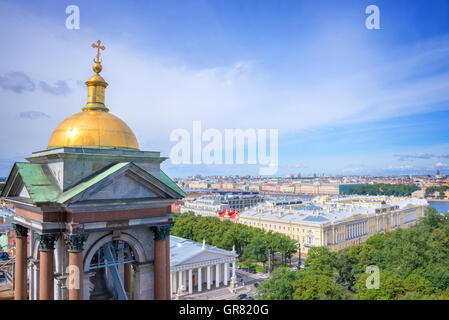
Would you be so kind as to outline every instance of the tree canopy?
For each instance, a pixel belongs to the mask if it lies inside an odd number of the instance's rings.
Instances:
[[[415,191],[421,189],[417,185],[395,184],[385,184],[365,184],[352,187],[348,187],[347,189],[343,191],[345,194],[356,195],[377,195],[400,196],[409,196]]]
[[[441,215],[432,207],[427,207],[425,217],[420,220],[416,226],[405,229],[399,228],[388,233],[378,234],[371,237],[363,244],[353,245],[337,253],[331,253],[327,247],[313,247],[309,251],[304,269],[298,271],[284,270],[264,282],[263,289],[258,290],[260,299],[357,299],[372,300],[395,299],[449,299],[449,214]],[[372,281],[373,273],[368,272],[370,266],[376,266],[378,271],[379,288],[374,288],[369,285]],[[287,294],[279,294],[281,288],[287,290]],[[291,280],[290,287],[286,284]],[[267,292],[272,288],[274,292]]]
[[[297,251],[298,245],[296,241],[283,234],[271,231],[267,232],[262,229],[232,222],[227,220],[223,221],[215,217],[208,217],[198,216],[191,212],[180,214],[175,214],[173,218],[175,222],[170,234],[200,242],[205,239],[206,243],[227,250],[231,250],[234,244],[237,253],[242,257],[251,260],[264,263],[268,260],[268,249],[270,249],[271,259],[276,252],[281,254],[283,264],[286,265],[289,258]]]

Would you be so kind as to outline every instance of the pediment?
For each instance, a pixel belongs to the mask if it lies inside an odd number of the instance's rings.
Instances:
[[[161,197],[152,191],[150,186],[144,184],[138,179],[134,179],[130,176],[126,174],[118,177],[109,183],[99,188],[96,188],[90,192],[84,192],[76,201],[97,200],[129,199],[150,198],[157,198]]]
[[[63,203],[93,202],[106,200],[157,199],[174,199],[179,198],[178,194],[158,179],[143,169],[132,163],[118,163],[94,174],[67,190],[59,197],[58,202]]]

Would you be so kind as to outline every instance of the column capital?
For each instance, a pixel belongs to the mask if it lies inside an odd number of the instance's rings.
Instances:
[[[39,234],[37,237],[39,241],[39,251],[50,251],[54,250],[54,244],[55,242],[58,238],[58,234]]]
[[[20,224],[12,223],[12,226],[15,232],[17,238],[18,237],[27,237],[27,235],[28,229]]]
[[[67,247],[69,252],[82,252],[84,248],[84,242],[87,240],[88,236],[87,234],[64,234],[64,240],[65,244]]]
[[[170,232],[171,225],[165,225],[163,226],[159,226],[153,227],[153,230],[155,234],[155,240],[166,240],[167,236],[169,236]]]

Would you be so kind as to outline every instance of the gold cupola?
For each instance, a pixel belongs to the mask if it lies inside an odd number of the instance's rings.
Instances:
[[[51,148],[67,146],[74,147],[111,148],[116,148],[139,149],[137,140],[131,129],[119,118],[109,113],[109,109],[105,105],[105,90],[108,85],[104,79],[99,74],[102,70],[100,55],[100,50],[105,50],[105,46],[101,46],[101,42],[99,39],[96,44],[92,44],[92,48],[97,48],[97,54],[94,60],[93,70],[95,73],[89,80],[85,82],[88,88],[88,96],[86,105],[82,108],[82,112],[77,113],[61,122],[51,135],[47,148]]]

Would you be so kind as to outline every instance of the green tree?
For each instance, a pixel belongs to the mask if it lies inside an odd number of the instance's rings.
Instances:
[[[377,250],[373,247],[365,244],[359,245],[354,245],[347,248],[343,250],[338,254],[336,262],[336,267],[338,271],[339,276],[337,282],[348,287],[351,290],[356,280],[361,274],[365,272],[367,266],[374,264],[375,255],[374,255]]]
[[[294,291],[293,285],[298,278],[298,272],[292,271],[285,267],[280,267],[272,272],[270,279],[263,281],[257,289],[257,299],[264,300],[292,300],[292,296]]]
[[[339,300],[351,297],[350,296],[349,292],[343,287],[333,282],[332,278],[326,275],[309,272],[306,270],[302,270],[298,273],[305,273],[305,276],[303,276],[293,284],[294,291],[292,296],[294,300]]]
[[[407,292],[416,292],[417,294],[424,295],[430,295],[434,293],[435,289],[430,281],[423,277],[417,274],[410,274],[404,281],[404,287]]]
[[[265,262],[266,260],[266,238],[262,235],[257,235],[257,236],[253,238],[251,242],[246,246],[243,253],[243,257],[246,258],[258,261],[259,262]]]
[[[328,248],[324,247],[311,247],[308,252],[308,257],[305,262],[304,266],[308,269],[317,273],[320,273],[331,277],[333,276],[335,267],[336,267],[337,257],[336,253],[330,252]]]
[[[399,296],[403,294],[406,290],[404,286],[404,279],[399,275],[395,273],[385,270],[381,270],[379,276],[379,289],[369,288],[366,283],[368,277],[372,276],[365,273],[360,276],[355,285],[357,293],[357,297],[362,300],[390,300],[395,299]]]

